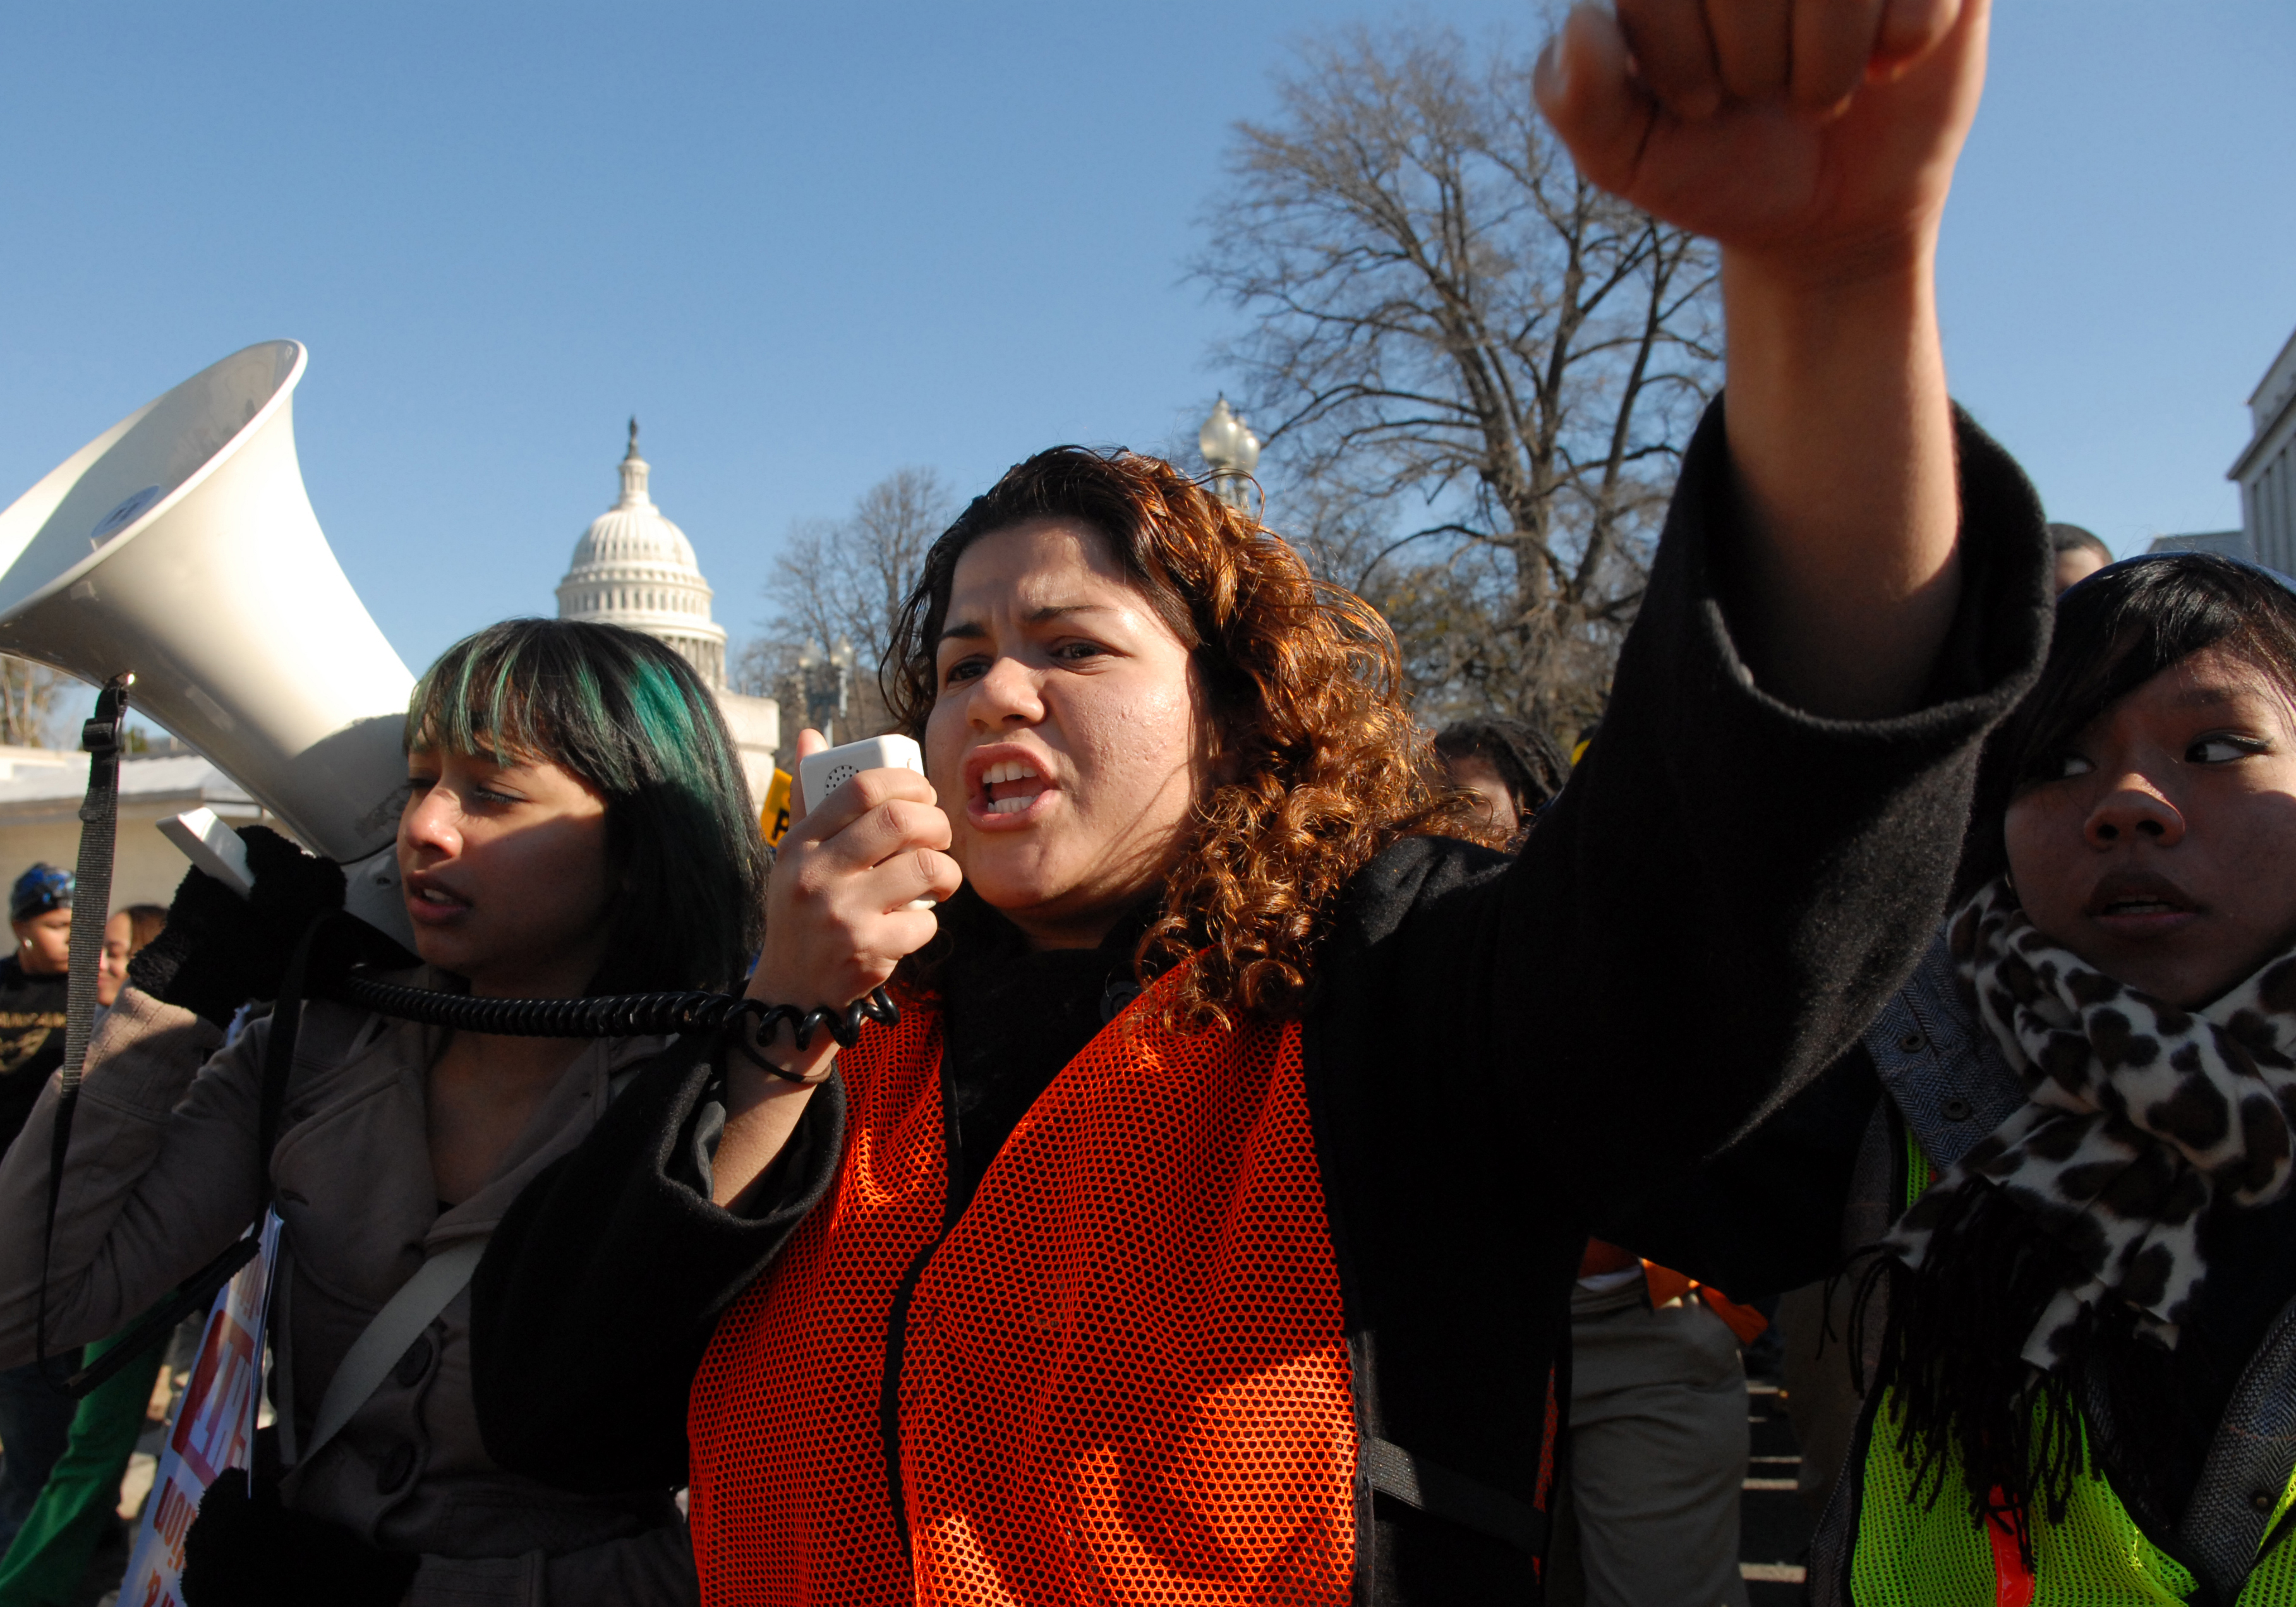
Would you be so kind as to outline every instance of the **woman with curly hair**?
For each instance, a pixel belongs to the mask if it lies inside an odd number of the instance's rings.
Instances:
[[[755,1037],[655,1068],[506,1217],[475,1283],[477,1392],[490,1448],[510,1465],[596,1488],[685,1478],[709,1603],[1449,1603],[1536,1599],[1559,1412],[1554,1365],[1587,1232],[1831,1060],[1909,968],[1945,898],[1979,742],[2030,677],[2043,633],[2046,545],[2038,508],[2014,467],[1947,401],[1928,275],[1938,209],[1981,72],[1982,4],[1931,8],[1938,37],[1902,37],[1868,11],[1805,4],[1792,96],[1856,101],[1848,117],[1800,120],[1689,81],[1651,91],[1607,14],[1576,13],[1543,78],[1549,111],[1595,177],[1725,241],[1731,362],[1727,436],[1718,407],[1696,435],[1602,735],[1518,859],[1463,838],[1470,817],[1400,702],[1389,633],[1358,600],[1318,586],[1289,545],[1156,460],[1059,448],[1021,463],[964,513],[931,552],[884,676],[927,772],[867,771],[811,805],[782,842],[753,997],[838,1007],[889,980],[900,1013],[849,1045]],[[1680,68],[1680,17],[1634,17],[1634,61]]]

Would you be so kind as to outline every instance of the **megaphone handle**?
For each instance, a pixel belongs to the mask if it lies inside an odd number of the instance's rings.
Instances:
[[[254,880],[242,839],[209,808],[202,807],[160,822],[160,830],[201,870],[224,882],[243,899],[251,897]]]

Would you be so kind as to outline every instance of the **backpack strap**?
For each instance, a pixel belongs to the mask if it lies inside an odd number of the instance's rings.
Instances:
[[[429,1259],[375,1315],[351,1346],[322,1398],[310,1443],[300,1451],[299,1464],[308,1464],[339,1433],[373,1393],[404,1354],[470,1281],[486,1250],[487,1237],[461,1242]]]

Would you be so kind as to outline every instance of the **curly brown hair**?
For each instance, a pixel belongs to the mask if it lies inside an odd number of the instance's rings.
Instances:
[[[1138,943],[1135,964],[1144,979],[1197,954],[1170,1009],[1175,1021],[1193,1025],[1297,1017],[1306,1006],[1318,948],[1341,893],[1362,865],[1401,837],[1438,832],[1490,842],[1468,799],[1450,788],[1427,734],[1414,723],[1398,693],[1399,660],[1393,635],[1378,612],[1352,594],[1318,580],[1292,545],[1161,460],[1130,453],[1060,446],[1020,463],[961,514],[928,552],[880,674],[888,704],[906,732],[921,740],[937,696],[936,652],[959,557],[978,538],[1045,516],[1076,520],[1099,532],[1125,573],[1191,654],[1207,694],[1221,781],[1198,803],[1192,829],[1163,882],[1163,902]],[[931,950],[904,963],[906,981],[931,986]]]

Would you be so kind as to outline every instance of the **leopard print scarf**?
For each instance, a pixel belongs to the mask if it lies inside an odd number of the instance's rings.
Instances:
[[[2218,1197],[2251,1208],[2281,1199],[2292,1187],[2292,1130],[2296,1130],[2296,947],[2278,955],[2217,1001],[2192,1013],[2156,1001],[2100,973],[2034,929],[2005,880],[1988,886],[1952,920],[1948,941],[1983,1021],[2025,1084],[2029,1103],[1972,1150],[1907,1212],[1885,1245],[1917,1270],[1962,1192],[1993,1187],[2062,1250],[2069,1273],[2025,1342],[2022,1359],[2046,1371],[2070,1354],[2082,1312],[2112,1294],[2134,1308],[2140,1330],[2170,1349],[2207,1272],[2198,1245],[2199,1219]]]

